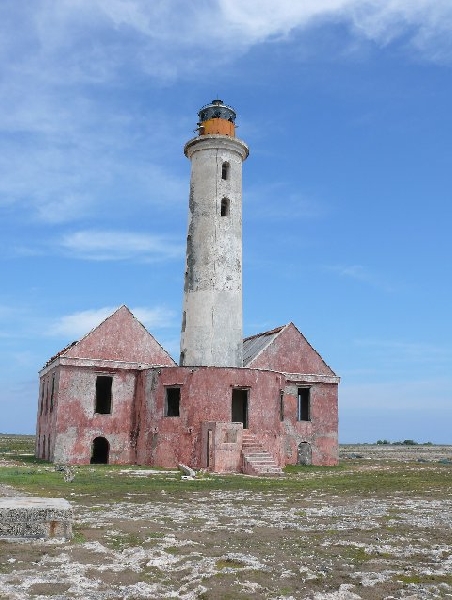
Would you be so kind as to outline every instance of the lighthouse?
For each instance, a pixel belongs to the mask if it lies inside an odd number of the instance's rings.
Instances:
[[[235,110],[217,99],[200,109],[195,137],[186,143],[184,152],[191,162],[191,172],[180,357],[179,365],[125,306],[121,306],[88,334],[53,356],[41,369],[36,434],[36,457],[57,463],[76,464],[106,463],[147,465],[168,468],[183,464],[220,473],[241,472],[251,475],[281,475],[285,464],[335,465],[338,461],[338,377],[292,322],[242,339],[242,165],[249,153],[247,145],[235,136]]]
[[[198,135],[185,144],[184,153],[191,162],[190,190],[181,339],[180,366],[193,366],[242,367],[242,164],[249,154],[248,146],[235,136],[235,110],[217,99],[200,109],[197,131]]]

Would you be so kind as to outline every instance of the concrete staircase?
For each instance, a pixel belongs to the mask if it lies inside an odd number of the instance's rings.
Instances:
[[[267,451],[263,447],[255,435],[246,431],[243,431],[242,448],[242,453],[243,473],[250,475],[267,476],[281,476],[284,474],[281,468],[276,463],[272,455]]]

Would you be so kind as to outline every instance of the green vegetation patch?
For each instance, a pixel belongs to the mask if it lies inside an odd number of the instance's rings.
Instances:
[[[30,454],[34,455],[35,447],[35,436],[33,435],[0,434],[0,454],[17,455],[26,455]]]
[[[446,584],[452,586],[452,574],[412,574],[410,575],[401,575],[396,578],[398,582],[399,581],[405,584],[421,585],[424,584]]]
[[[215,564],[218,570],[219,569],[220,570],[228,568],[231,569],[239,569],[243,568],[247,566],[245,562],[237,559],[226,557],[228,558],[221,558],[217,560]]]

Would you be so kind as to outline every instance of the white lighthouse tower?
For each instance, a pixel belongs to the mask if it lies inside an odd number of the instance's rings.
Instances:
[[[198,135],[185,145],[184,153],[191,161],[191,175],[182,326],[180,366],[219,366],[242,367],[242,164],[249,152],[247,145],[235,137],[235,111],[220,100],[214,100],[199,111]]]

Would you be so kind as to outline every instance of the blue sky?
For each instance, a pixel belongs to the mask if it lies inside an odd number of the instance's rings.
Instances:
[[[340,442],[371,442],[381,438],[452,443],[451,211],[452,191],[452,5],[449,0],[246,0],[33,0],[3,0],[0,8],[0,208],[2,286],[0,293],[0,432],[34,433],[39,370],[50,356],[91,329],[118,306],[125,303],[174,356],[178,354],[190,164],[183,154],[183,144],[193,136],[199,108],[218,96],[237,110],[238,135],[250,145],[250,156],[244,165],[244,334],[249,335],[293,321],[341,378],[340,392]]]

